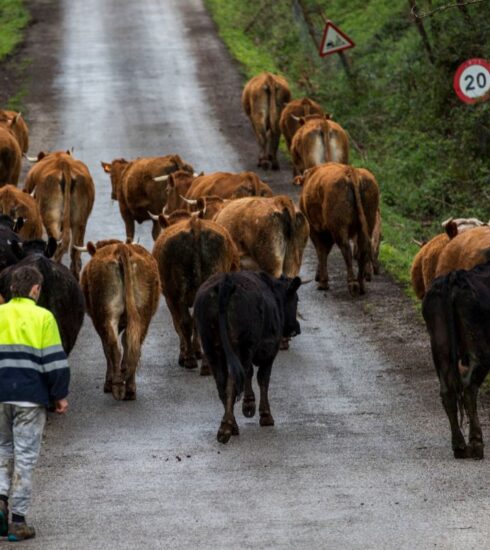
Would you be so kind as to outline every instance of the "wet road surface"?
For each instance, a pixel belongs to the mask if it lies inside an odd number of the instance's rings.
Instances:
[[[369,285],[367,297],[353,301],[347,294],[344,270],[338,258],[332,263],[332,290],[327,296],[309,285],[300,290],[303,333],[293,341],[290,350],[279,354],[273,369],[270,392],[275,428],[259,428],[258,418],[248,419],[237,413],[241,434],[224,447],[215,440],[222,412],[213,379],[177,366],[178,342],[163,298],[148,333],[137,378],[137,402],[117,402],[102,392],[105,364],[101,344],[87,316],[70,361],[72,367],[71,410],[66,418],[51,417],[36,477],[31,515],[39,536],[25,546],[50,549],[125,548],[334,548],[486,548],[490,539],[487,462],[455,461],[450,450],[449,429],[440,402],[424,329],[397,287],[384,275]],[[97,196],[86,238],[125,237],[117,204],[110,201],[110,183],[100,166],[100,160],[178,153],[200,171],[254,169],[257,147],[240,107],[241,76],[216,35],[216,31],[199,0],[61,0],[51,19],[33,28],[30,47],[36,62],[28,102],[32,138],[30,152],[74,147],[74,154],[88,165],[96,182]],[[291,193],[291,173],[283,158],[281,173],[263,175],[277,191]],[[301,272],[305,278],[314,275],[316,262],[310,246]],[[141,243],[152,249],[149,222],[136,228]],[[484,435],[490,437],[488,411],[482,411]],[[46,52],[40,46],[46,28],[50,38]]]

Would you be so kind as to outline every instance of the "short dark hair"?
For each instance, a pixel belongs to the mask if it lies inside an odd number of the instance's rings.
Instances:
[[[43,281],[43,277],[39,270],[32,266],[21,266],[13,271],[11,279],[10,289],[13,297],[28,297],[31,290],[34,285],[42,285]]]

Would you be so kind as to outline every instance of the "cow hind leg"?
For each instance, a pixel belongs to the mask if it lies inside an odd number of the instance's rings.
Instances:
[[[352,252],[349,240],[346,236],[342,236],[339,240],[339,246],[346,265],[347,271],[347,277],[348,289],[351,296],[356,296],[360,294],[364,294],[364,284],[363,277],[358,280],[356,280],[353,270],[353,263]]]
[[[465,439],[461,431],[458,421],[458,400],[456,392],[452,390],[447,390],[445,391],[441,390],[441,396],[442,402],[450,423],[452,438],[452,447],[455,458],[468,458],[469,449],[467,448]]]
[[[260,397],[259,408],[260,420],[259,422],[261,426],[274,426],[274,419],[271,413],[268,395],[268,391],[272,365],[272,361],[262,365],[258,368],[257,378],[260,390]]]
[[[483,459],[484,454],[483,449],[483,442],[481,426],[479,421],[477,409],[477,399],[479,387],[475,384],[472,384],[464,389],[464,401],[466,412],[468,416],[470,425],[469,434],[469,441],[468,456],[475,459]]]
[[[179,335],[180,343],[179,365],[189,369],[198,368],[197,360],[193,350],[192,341],[193,327],[194,325],[192,317],[186,305],[180,301],[176,302],[166,297],[166,301],[169,308],[176,331]]]
[[[234,414],[234,405],[236,398],[236,391],[233,379],[229,376],[227,376],[224,392],[220,392],[220,396],[225,407],[225,412],[220,425],[217,435],[217,440],[223,444],[227,443],[232,435],[239,435],[239,431]]]
[[[243,364],[245,372],[244,391],[244,395],[242,405],[242,411],[244,416],[250,418],[254,416],[256,412],[256,401],[252,386],[253,372],[253,366],[251,362]]]
[[[104,352],[107,360],[107,365],[106,378],[104,388],[104,393],[112,393],[115,400],[122,400],[125,396],[125,384],[121,372],[121,352],[119,347],[119,343],[116,330],[112,323],[107,323],[100,335],[102,340]]]
[[[276,131],[270,130],[268,144],[268,158],[270,161],[272,170],[279,170],[279,163],[277,157],[277,153],[279,145],[280,137],[280,132]]]
[[[310,232],[310,236],[316,250],[318,262],[315,279],[318,283],[317,288],[320,290],[329,290],[329,279],[327,265],[328,256],[333,246],[333,238],[329,232],[322,233],[311,230]]]

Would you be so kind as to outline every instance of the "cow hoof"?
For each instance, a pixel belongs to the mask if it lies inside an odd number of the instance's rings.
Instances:
[[[124,398],[125,401],[129,401],[136,400],[136,391],[134,390],[126,390]]]
[[[219,430],[218,429],[217,438],[218,442],[225,444],[228,442],[231,437],[232,433],[232,428],[229,424],[225,423],[222,423]]]
[[[200,371],[200,375],[203,376],[208,376],[212,374],[210,367],[208,364],[201,364]]]
[[[280,350],[288,350],[289,348],[289,338],[282,338],[280,342]]]
[[[463,459],[468,458],[468,447],[463,447],[465,448],[457,448],[453,449],[454,457],[454,458],[459,459]]]
[[[194,357],[188,357],[184,359],[184,361],[183,366],[187,369],[194,369],[198,367],[197,359]]]
[[[319,281],[318,285],[317,286],[317,290],[329,290],[329,285],[328,281]]]
[[[112,391],[112,382],[105,382],[104,385],[103,392],[106,393],[111,393]]]
[[[114,399],[119,401],[124,399],[125,398],[126,390],[125,385],[122,383],[113,383],[112,386],[112,394],[114,398]]]
[[[476,460],[482,460],[484,457],[484,453],[483,444],[475,444],[471,446],[471,458],[475,459]]]
[[[266,414],[261,414],[259,424],[260,422],[260,426],[264,427],[269,426],[274,426],[274,420],[271,414],[269,413],[264,413]]]
[[[244,399],[242,406],[242,411],[244,416],[248,418],[250,418],[254,416],[256,412],[256,404],[255,399],[249,399],[251,400]]]
[[[360,295],[361,291],[359,283],[356,281],[352,281],[348,283],[349,294],[350,292],[351,296],[355,297]]]

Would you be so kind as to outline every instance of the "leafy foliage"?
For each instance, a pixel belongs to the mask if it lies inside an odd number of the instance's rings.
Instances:
[[[6,57],[18,44],[22,38],[21,30],[29,23],[29,15],[22,0],[0,0],[0,61]]]
[[[490,101],[469,105],[462,103],[453,91],[453,77],[459,64],[472,57],[490,58],[490,42],[484,39],[490,35],[490,1],[468,6],[465,11],[456,7],[438,12],[422,20],[434,58],[432,63],[411,15],[408,0],[259,0],[205,0],[232,55],[242,62],[247,78],[265,69],[285,74],[295,97],[308,95],[320,102],[349,133],[356,147],[353,151],[354,163],[371,169],[380,183],[385,209],[395,216],[404,216],[408,225],[401,232],[406,242],[413,236],[425,238],[440,230],[440,220],[450,216],[476,216],[488,221],[490,213]],[[344,71],[338,55],[319,58],[304,15],[305,11],[315,29],[316,41],[320,41],[324,24],[320,11],[355,41],[356,47],[345,52],[350,64],[350,76]],[[452,3],[447,0],[417,0],[419,10],[427,12]],[[386,239],[395,238],[396,230],[389,236],[384,230],[383,258],[392,261],[396,245]],[[404,251],[412,257],[414,250]]]

